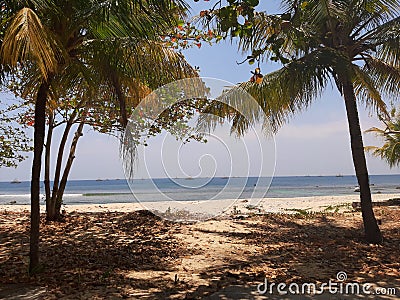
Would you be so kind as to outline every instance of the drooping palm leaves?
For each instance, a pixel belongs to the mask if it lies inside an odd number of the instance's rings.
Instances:
[[[149,40],[158,40],[160,33],[164,30],[170,29],[177,21],[177,16],[182,15],[186,6],[183,1],[110,1],[93,0],[91,1],[75,0],[73,1],[33,1],[24,6],[24,2],[7,3],[4,9],[7,13],[13,3],[17,10],[13,13],[9,13],[3,21],[3,28],[6,28],[2,42],[2,57],[3,63],[14,65],[18,62],[26,60],[35,61],[44,76],[49,72],[56,72],[56,65],[63,65],[72,57],[79,54],[78,48],[89,43],[101,41],[118,41],[115,39],[136,37]],[[18,9],[17,3],[22,7]]]

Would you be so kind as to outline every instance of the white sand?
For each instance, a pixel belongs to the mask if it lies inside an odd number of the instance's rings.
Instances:
[[[66,212],[130,212],[143,209],[155,210],[163,213],[172,214],[181,214],[185,212],[193,215],[212,216],[220,215],[221,213],[230,214],[247,214],[253,212],[259,212],[290,213],[294,209],[300,209],[310,211],[322,211],[330,207],[342,206],[340,210],[347,209],[346,204],[349,205],[353,202],[359,201],[359,195],[355,193],[353,194],[338,196],[320,196],[289,198],[269,198],[245,200],[246,199],[231,200],[193,201],[182,201],[178,202],[174,201],[158,202],[131,203],[95,204],[73,205],[65,205],[64,208]],[[21,211],[30,210],[30,205],[0,205],[0,212],[7,211]],[[400,198],[400,194],[372,194],[373,201],[383,201],[394,198]],[[41,204],[41,211],[45,212],[45,206]]]

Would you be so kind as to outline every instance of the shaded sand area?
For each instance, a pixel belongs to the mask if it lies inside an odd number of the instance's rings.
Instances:
[[[27,276],[29,244],[29,212],[14,211],[1,209],[0,215],[0,298],[6,298],[18,292],[36,295],[23,299],[267,299],[257,293],[257,285],[265,281],[277,283],[311,283],[320,284],[335,279],[339,271],[347,272],[347,282],[371,283],[372,287],[395,288],[398,297],[400,293],[400,207],[396,205],[382,205],[374,208],[385,238],[383,245],[370,245],[364,242],[361,218],[361,213],[348,206],[343,212],[305,213],[301,212],[289,214],[269,213],[238,218],[234,215],[191,224],[174,223],[160,218],[147,211],[115,212],[108,211],[86,212],[82,206],[79,211],[67,208],[65,223],[46,223],[43,214],[41,226],[41,260],[44,268],[34,277]],[[396,296],[378,296],[352,295],[348,296],[324,294],[325,299],[395,299]],[[293,299],[275,294],[274,299]],[[313,298],[302,295],[295,299]]]

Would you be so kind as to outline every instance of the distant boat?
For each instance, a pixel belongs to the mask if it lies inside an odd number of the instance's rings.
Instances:
[[[9,183],[14,184],[19,184],[22,182],[17,179],[15,179]]]
[[[96,181],[103,181],[103,179],[96,179]]]
[[[220,178],[222,179],[229,179],[229,177],[225,176],[223,177]]]
[[[336,177],[343,177],[343,175],[341,174],[337,174]]]
[[[185,178],[185,180],[193,180],[194,178],[193,179],[190,175],[189,177]]]

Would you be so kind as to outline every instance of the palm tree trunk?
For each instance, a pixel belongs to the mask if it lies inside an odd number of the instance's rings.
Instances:
[[[40,178],[42,158],[45,134],[45,123],[46,117],[45,113],[46,109],[46,102],[50,84],[50,79],[40,85],[37,95],[35,106],[34,127],[34,151],[32,168],[31,189],[31,216],[30,239],[30,256],[29,273],[32,274],[38,271],[39,263],[39,241],[40,219]]]
[[[352,82],[343,76],[341,82],[343,85],[343,91],[351,141],[351,146],[353,161],[358,182],[360,189],[360,195],[362,215],[366,240],[371,243],[382,243],[382,236],[373,212],[371,194],[369,182],[369,178],[366,161],[363,142],[360,125],[356,99]]]

